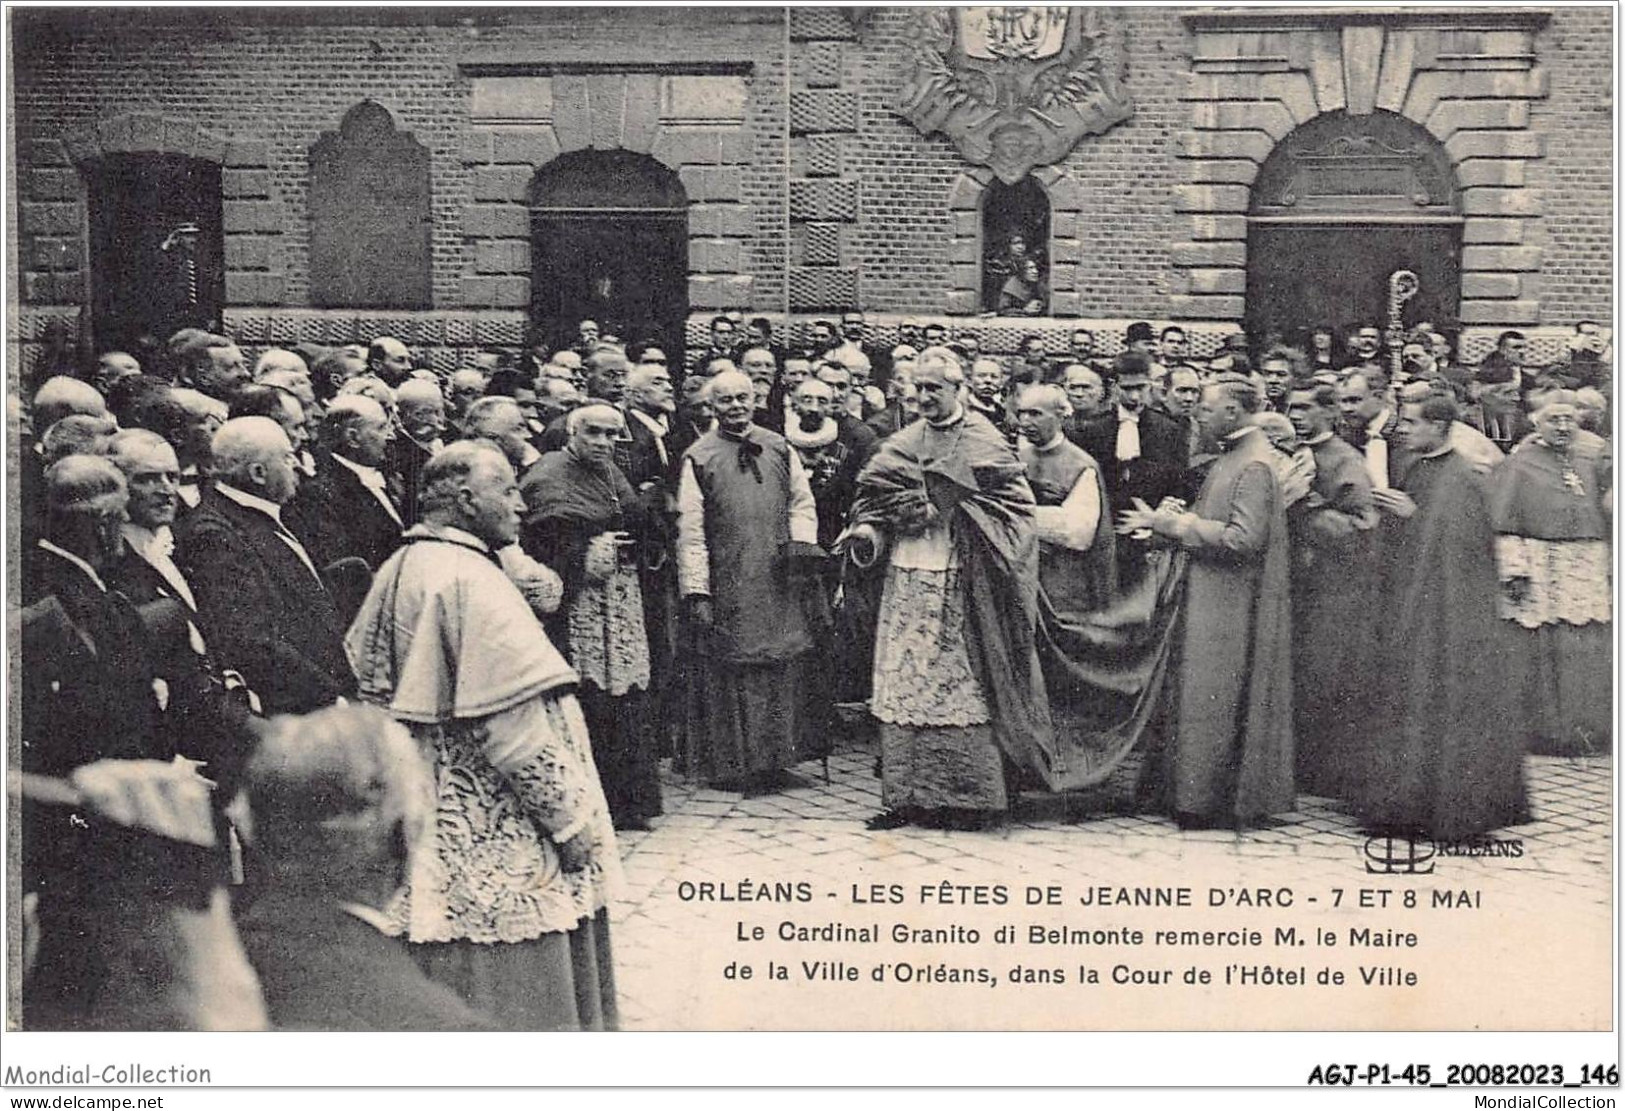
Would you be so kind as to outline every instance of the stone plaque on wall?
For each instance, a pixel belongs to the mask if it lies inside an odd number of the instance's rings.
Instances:
[[[327,307],[427,308],[431,306],[431,228],[429,151],[409,133],[398,131],[388,111],[374,101],[365,101],[347,112],[337,132],[325,132],[309,151],[310,280],[313,305]]]

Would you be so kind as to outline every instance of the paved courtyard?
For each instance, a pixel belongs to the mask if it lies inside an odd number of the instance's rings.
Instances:
[[[1449,1002],[1502,958],[1510,975],[1540,978],[1555,992],[1596,979],[1606,1023],[1612,856],[1611,758],[1527,758],[1534,821],[1493,835],[1499,842],[1519,842],[1518,855],[1433,857],[1413,875],[1372,873],[1367,840],[1340,803],[1309,797],[1271,828],[1248,832],[1180,831],[1165,817],[1112,813],[1134,771],[1129,767],[1083,807],[1027,798],[1008,827],[991,832],[867,831],[863,822],[881,808],[873,752],[852,744],[829,758],[797,767],[797,785],[776,794],[747,798],[666,774],[666,814],[651,832],[620,835],[628,888],[614,915],[623,1023],[626,1029],[1155,1028],[1168,1025],[1168,1013],[1143,995],[1121,994],[1109,1014],[1053,1009],[1058,994],[977,993],[961,986],[880,991],[867,984],[877,957],[905,956],[928,965],[1002,964],[1018,957],[1068,968],[1095,960],[1108,969],[1125,954],[1026,947],[992,950],[991,934],[1002,923],[1025,933],[1035,925],[1257,927],[1269,935],[1280,925],[1415,929],[1420,939],[1404,959],[1432,976],[1425,1006],[1402,1016],[1377,1014],[1357,997],[1302,992],[1305,1010],[1273,1003],[1267,1012],[1191,1017],[1175,1025],[1435,1027],[1457,1012]],[[1192,909],[1076,909],[1098,885],[1190,887]],[[1524,1029],[1589,1021],[1594,1000],[1571,996],[1546,1021],[1520,996],[1502,1003],[1503,1021]],[[878,926],[880,941],[841,945],[839,936],[786,942],[776,936],[788,919],[797,925]],[[948,929],[970,925],[982,935],[977,946],[938,933],[929,945],[890,946],[898,923]],[[1293,909],[1234,902],[1239,892],[1294,891]],[[1203,952],[1215,970],[1241,958],[1280,957],[1265,940],[1263,950]],[[1064,889],[1064,906],[1029,906],[1029,889]],[[852,971],[799,963],[852,961],[866,982],[826,987]],[[790,969],[784,983],[765,982],[768,960]],[[729,964],[752,964],[751,983],[726,975]],[[1496,1026],[1494,998],[1472,1019]],[[934,890],[945,882],[960,889],[941,907]],[[1422,909],[1404,910],[1405,890],[1416,890]],[[1546,964],[1528,965],[1528,954],[1551,947]],[[993,886],[1005,887],[1007,903],[988,905]],[[1292,961],[1324,955],[1307,949]],[[1174,952],[1184,968],[1192,952]]]

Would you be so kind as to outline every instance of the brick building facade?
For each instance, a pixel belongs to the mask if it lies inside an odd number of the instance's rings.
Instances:
[[[543,177],[566,162],[591,176],[592,152],[623,152],[675,193],[675,323],[695,343],[716,311],[765,315],[797,332],[813,319],[860,307],[883,338],[904,315],[978,328],[986,347],[1008,351],[1027,330],[1063,339],[1081,320],[1113,349],[1129,319],[1187,325],[1199,354],[1248,321],[1248,282],[1273,228],[1325,229],[1334,270],[1379,228],[1434,227],[1448,259],[1442,305],[1472,359],[1506,326],[1530,333],[1536,362],[1552,361],[1574,321],[1612,317],[1612,9],[1601,7],[1424,10],[1107,9],[1130,113],[1032,174],[1048,202],[1047,315],[1014,319],[981,314],[986,194],[996,176],[941,134],[923,135],[896,107],[915,62],[921,9],[263,9],[13,13],[11,355],[27,369],[56,321],[100,340],[97,235],[108,236],[104,176],[120,156],[170,156],[171,165],[203,168],[203,193],[217,187],[219,276],[222,320],[247,347],[402,336],[448,370],[480,345],[518,345],[534,315],[537,251],[545,251]],[[363,116],[423,157],[427,202],[391,265],[426,267],[427,303],[337,304],[311,242],[324,206],[313,200],[313,148]],[[1265,199],[1254,186],[1303,154],[1308,182],[1347,153],[1394,170],[1431,160],[1443,176],[1438,195],[1412,213],[1345,194],[1298,203],[1294,190]],[[1336,133],[1312,152],[1299,137]],[[610,202],[631,186],[604,178]],[[407,241],[426,235],[420,264]]]

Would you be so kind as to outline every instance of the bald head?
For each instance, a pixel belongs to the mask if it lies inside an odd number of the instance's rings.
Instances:
[[[809,398],[815,398],[830,402],[834,401],[834,391],[827,383],[810,378],[802,381],[796,388],[793,395],[796,399]]]
[[[122,380],[142,374],[141,363],[133,356],[123,351],[110,351],[101,355],[93,378],[95,387],[105,396],[112,387]]]
[[[479,400],[469,407],[464,422],[467,435],[489,441],[500,449],[516,471],[530,454],[529,431],[524,411],[515,399],[503,396],[489,396]]]
[[[434,817],[434,792],[430,770],[404,727],[376,708],[351,704],[275,719],[251,758],[246,779],[256,852],[271,862],[280,887],[333,900],[380,905],[398,883],[406,847],[416,843],[421,829]]]
[[[322,441],[330,451],[355,463],[370,467],[380,467],[384,461],[388,441],[392,438],[392,422],[388,411],[373,398],[362,395],[340,395],[329,407],[322,423]]]
[[[86,454],[70,454],[57,461],[45,473],[46,508],[53,514],[78,510],[110,495],[122,495],[126,487],[122,474],[110,460]]]
[[[449,445],[426,463],[421,476],[420,512],[424,522],[459,527],[497,548],[513,542],[517,535],[523,502],[518,492],[514,471],[501,449],[485,440],[463,440]]]
[[[109,439],[103,450],[104,455],[116,465],[128,476],[130,470],[129,461],[149,452],[173,451],[168,441],[155,432],[146,429],[134,428],[119,431]]]
[[[1044,383],[1026,385],[1019,390],[1017,401],[1018,409],[1033,407],[1040,408],[1060,416],[1071,416],[1072,406],[1063,389],[1057,385]]]
[[[211,443],[214,475],[222,482],[280,505],[291,499],[297,488],[297,475],[293,465],[293,449],[283,428],[269,417],[249,416],[227,420],[215,434]]]
[[[748,390],[752,387],[751,381],[749,377],[730,363],[729,368],[721,371],[711,377],[708,389],[712,396],[728,391],[736,391],[742,388]]]
[[[427,445],[444,432],[444,401],[438,382],[410,377],[396,392],[397,416],[401,428],[416,441]]]
[[[484,395],[486,379],[480,371],[470,368],[463,368],[454,372],[447,381],[447,395],[448,407],[452,415],[459,418],[466,414],[470,406]]]
[[[637,364],[629,370],[626,381],[625,394],[626,403],[647,413],[661,414],[675,412],[675,400],[673,384],[669,370],[663,363]]]
[[[176,388],[171,391],[171,397],[183,407],[190,416],[197,420],[211,419],[221,423],[225,422],[229,410],[226,404],[199,391],[188,388]]]
[[[1031,444],[1042,449],[1055,442],[1062,434],[1062,423],[1072,415],[1073,409],[1064,389],[1052,384],[1030,384],[1022,387],[1017,394],[1015,417],[1018,432]]]
[[[294,351],[278,348],[272,348],[264,352],[255,363],[254,375],[255,381],[264,382],[271,373],[292,373],[309,377],[309,368],[304,359]]]
[[[367,365],[369,373],[374,374],[390,386],[397,386],[409,376],[413,368],[411,354],[403,343],[394,337],[385,336],[374,339],[368,348]]]
[[[128,483],[128,515],[132,523],[143,528],[156,529],[173,524],[178,506],[179,463],[175,450],[160,436],[143,428],[119,432],[105,444],[104,453],[119,469]]]
[[[942,346],[931,346],[922,351],[915,361],[915,372],[917,379],[929,372],[954,385],[962,384],[965,379],[963,364],[959,356],[949,348]]]
[[[36,432],[42,434],[63,417],[74,414],[99,417],[108,416],[105,400],[93,386],[79,379],[67,376],[56,376],[46,380],[35,394],[32,405],[32,417]]]

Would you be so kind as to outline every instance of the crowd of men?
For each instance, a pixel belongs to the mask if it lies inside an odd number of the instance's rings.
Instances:
[[[1231,338],[1214,359],[1194,360],[1183,329],[1134,323],[1110,360],[1080,328],[1061,353],[1030,335],[1013,358],[983,353],[976,332],[913,320],[884,352],[855,313],[812,325],[807,348],[782,345],[765,319],[715,318],[706,345],[680,361],[581,321],[574,343],[485,352],[444,378],[391,336],[358,347],[267,349],[251,364],[231,337],[188,328],[142,356],[107,351],[92,368],[49,376],[28,400],[19,474],[24,586],[22,692],[29,940],[24,1019],[32,1027],[599,1028],[616,1024],[607,909],[619,875],[615,830],[646,830],[661,813],[661,768],[746,794],[778,790],[860,721],[873,724],[884,805],[870,828],[997,826],[1028,789],[1088,796],[1134,751],[1142,755],[1138,800],[1187,826],[1243,828],[1292,810],[1299,791],[1342,800],[1369,828],[1462,839],[1526,820],[1523,753],[1600,751],[1611,730],[1611,359],[1595,324],[1581,323],[1563,363],[1533,369],[1513,331],[1478,366],[1462,366],[1440,332],[1310,331],[1301,347]]]

